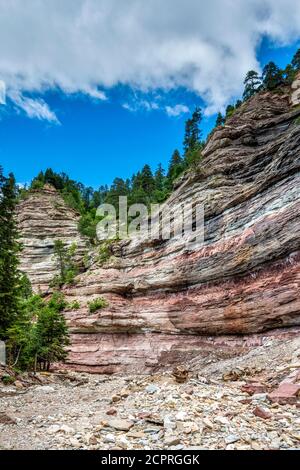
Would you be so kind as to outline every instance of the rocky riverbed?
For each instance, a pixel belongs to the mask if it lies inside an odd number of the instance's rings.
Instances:
[[[52,374],[39,374],[33,385],[26,375],[9,385],[0,385],[0,449],[7,449],[225,449],[291,449],[300,448],[300,411],[298,394],[300,389],[300,337],[284,342],[269,341],[242,357],[208,364],[200,373],[193,363],[189,365],[190,371],[185,383],[177,383],[171,370],[151,376],[122,376],[93,375],[71,372],[59,372]]]

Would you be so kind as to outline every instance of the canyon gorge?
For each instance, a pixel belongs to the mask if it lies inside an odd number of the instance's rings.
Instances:
[[[262,91],[243,104],[224,125],[216,128],[207,141],[199,167],[181,177],[167,203],[171,211],[187,201],[203,202],[205,210],[205,232],[203,245],[196,250],[188,246],[183,238],[144,242],[137,239],[114,242],[109,246],[110,256],[104,261],[97,256],[98,247],[90,246],[88,240],[77,231],[79,215],[67,206],[59,192],[49,186],[31,192],[19,203],[17,216],[21,240],[24,247],[21,257],[21,268],[29,277],[35,291],[46,295],[51,292],[49,285],[56,271],[54,252],[54,240],[61,239],[65,244],[77,243],[76,256],[80,271],[73,285],[63,287],[63,292],[70,303],[76,299],[81,308],[65,310],[71,341],[68,358],[64,367],[78,371],[109,374],[116,373],[148,373],[178,363],[197,360],[208,361],[211,356],[232,357],[260,345],[267,337],[286,338],[299,335],[300,317],[300,76],[290,88],[285,87],[276,93]],[[87,303],[100,296],[107,300],[107,306],[91,314]]]

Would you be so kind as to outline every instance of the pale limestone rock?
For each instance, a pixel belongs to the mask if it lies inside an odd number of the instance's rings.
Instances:
[[[58,274],[57,265],[54,256],[54,241],[59,238],[68,246],[75,242],[77,246],[76,257],[79,264],[87,250],[87,240],[79,234],[78,229],[79,214],[67,206],[60,194],[51,185],[47,185],[41,190],[33,190],[19,204],[17,210],[17,215],[18,225],[21,235],[20,241],[23,245],[20,269],[28,275],[35,291],[40,292],[48,291],[49,285],[55,274]]]
[[[290,102],[292,106],[296,106],[300,104],[300,74],[299,72],[291,86],[292,90],[291,96],[290,98]]]

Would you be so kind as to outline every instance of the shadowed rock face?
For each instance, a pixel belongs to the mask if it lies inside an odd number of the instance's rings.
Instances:
[[[117,372],[136,369],[142,372],[179,358],[183,359],[206,351],[204,344],[218,344],[218,340],[207,335],[245,335],[262,332],[276,328],[300,325],[300,127],[297,119],[300,115],[295,83],[292,90],[285,90],[280,94],[260,93],[239,108],[224,127],[216,129],[203,152],[203,161],[197,173],[184,177],[168,202],[171,211],[183,202],[192,199],[205,204],[205,241],[203,246],[196,250],[187,249],[183,242],[171,240],[154,246],[142,244],[137,241],[121,242],[115,249],[114,257],[101,266],[96,263],[77,279],[76,287],[66,288],[64,293],[71,299],[78,299],[81,303],[80,310],[65,312],[73,335],[68,362],[71,367],[92,371]],[[87,301],[100,295],[107,298],[109,306],[92,315],[88,313]],[[229,349],[234,353],[232,340],[228,339]],[[29,270],[28,255],[25,264]],[[245,339],[236,340],[242,344]]]

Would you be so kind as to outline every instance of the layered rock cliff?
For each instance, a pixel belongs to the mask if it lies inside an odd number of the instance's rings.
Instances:
[[[230,337],[226,335],[251,335],[278,328],[288,328],[300,325],[300,134],[298,93],[300,81],[291,90],[285,89],[278,93],[261,92],[240,107],[224,126],[216,129],[206,145],[199,170],[184,177],[168,201],[171,211],[187,200],[195,200],[205,204],[205,238],[203,246],[197,249],[187,248],[183,240],[171,240],[159,243],[122,242],[115,246],[113,256],[104,263],[95,263],[77,279],[75,287],[65,288],[65,293],[70,300],[76,298],[81,304],[81,309],[65,312],[73,336],[68,362],[70,367],[98,372],[147,371],[160,365],[200,354],[209,355],[212,348],[218,348],[226,354],[262,340],[262,336]],[[30,225],[21,218],[21,228],[27,242],[23,265],[35,283],[47,284],[49,264],[49,253],[37,235],[38,243],[28,241],[32,236]],[[48,227],[42,215],[45,207],[49,206],[52,196],[44,192],[43,197],[34,199],[40,210],[36,209],[30,198],[22,204],[28,220],[33,217],[35,227],[43,225],[45,234],[55,231],[67,240],[70,236],[68,229],[71,218],[65,218],[65,209],[60,212],[60,223]],[[89,313],[87,302],[100,295],[107,299],[108,306],[94,314]],[[71,238],[76,238],[73,220]],[[30,260],[37,260],[34,266]]]
[[[17,216],[23,249],[21,259],[21,270],[27,274],[35,291],[44,293],[49,290],[49,285],[58,271],[57,261],[54,256],[54,243],[57,238],[61,240],[68,246],[75,242],[77,247],[76,254],[79,265],[87,249],[87,241],[79,233],[77,228],[78,226],[79,214],[67,206],[59,193],[51,185],[46,185],[42,190],[33,190],[19,204],[17,210]]]

